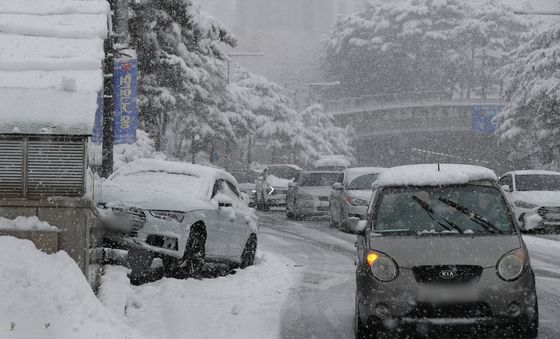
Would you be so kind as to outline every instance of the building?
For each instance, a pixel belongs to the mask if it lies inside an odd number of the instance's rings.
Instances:
[[[87,144],[92,132],[99,93],[103,84],[102,62],[104,58],[103,40],[107,35],[107,19],[110,5],[104,0],[73,1],[63,0],[53,2],[33,0],[1,2],[0,7],[0,20],[2,27],[0,34],[0,46],[11,46],[0,51],[0,157],[0,216],[10,219],[20,216],[35,216],[59,229],[54,233],[37,234],[42,231],[13,229],[0,231],[2,235],[10,235],[33,240],[38,248],[48,251],[64,250],[73,258],[94,286],[101,251],[96,248],[97,231],[95,210],[87,193]]]

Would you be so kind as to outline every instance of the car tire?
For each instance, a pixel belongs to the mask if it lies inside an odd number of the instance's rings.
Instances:
[[[191,276],[197,277],[202,271],[205,261],[205,248],[207,235],[205,226],[201,221],[192,225],[190,231],[183,257],[179,259],[167,256],[162,258],[164,269],[164,275],[168,277],[178,278],[182,279]]]
[[[134,273],[138,273],[147,270],[151,265],[155,255],[151,252],[143,249],[137,248],[129,248],[127,256],[127,260],[129,267]]]
[[[251,234],[248,239],[244,249],[241,256],[241,263],[240,267],[245,268],[253,265],[255,259],[257,247],[257,237],[255,234]]]
[[[376,329],[366,327],[362,322],[359,310],[357,297],[356,297],[354,317],[354,330],[355,338],[358,339],[375,339],[377,338],[377,334],[375,330]]]

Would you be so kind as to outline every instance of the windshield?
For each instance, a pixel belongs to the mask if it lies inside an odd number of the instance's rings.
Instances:
[[[363,175],[356,178],[355,178],[348,183],[347,188],[349,190],[370,190],[372,187],[372,183],[377,179],[378,175],[379,174],[366,174],[368,175]]]
[[[337,179],[340,174],[338,173],[304,173],[301,180],[300,186],[331,186]]]
[[[437,188],[396,188],[383,190],[379,199],[374,228],[374,232],[384,233],[389,232],[401,232],[413,234],[446,233],[464,233],[468,234],[513,232],[513,225],[504,201],[499,191],[492,187],[466,185],[460,186]]]
[[[289,180],[293,180],[297,175],[300,171],[294,168],[290,167],[285,166],[287,167],[269,167],[267,173],[267,175],[272,175],[278,178]]]
[[[560,175],[515,175],[516,191],[560,191]]]

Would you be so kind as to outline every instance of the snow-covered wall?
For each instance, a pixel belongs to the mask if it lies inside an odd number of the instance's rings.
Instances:
[[[102,63],[104,57],[103,40],[107,34],[107,17],[110,5],[104,0],[2,0],[0,4],[0,103],[0,133],[92,134],[98,93],[103,88]]]

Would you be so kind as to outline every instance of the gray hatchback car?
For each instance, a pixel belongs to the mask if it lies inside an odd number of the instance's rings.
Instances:
[[[356,338],[375,338],[380,332],[405,329],[418,330],[423,334],[443,328],[465,327],[475,330],[486,330],[516,337],[535,338],[538,332],[538,309],[534,274],[529,262],[528,252],[513,217],[513,213],[497,184],[497,178],[493,171],[482,167],[463,165],[435,164],[394,167],[382,173],[377,180],[366,220],[349,219],[358,234],[356,265],[357,286],[354,323]]]

